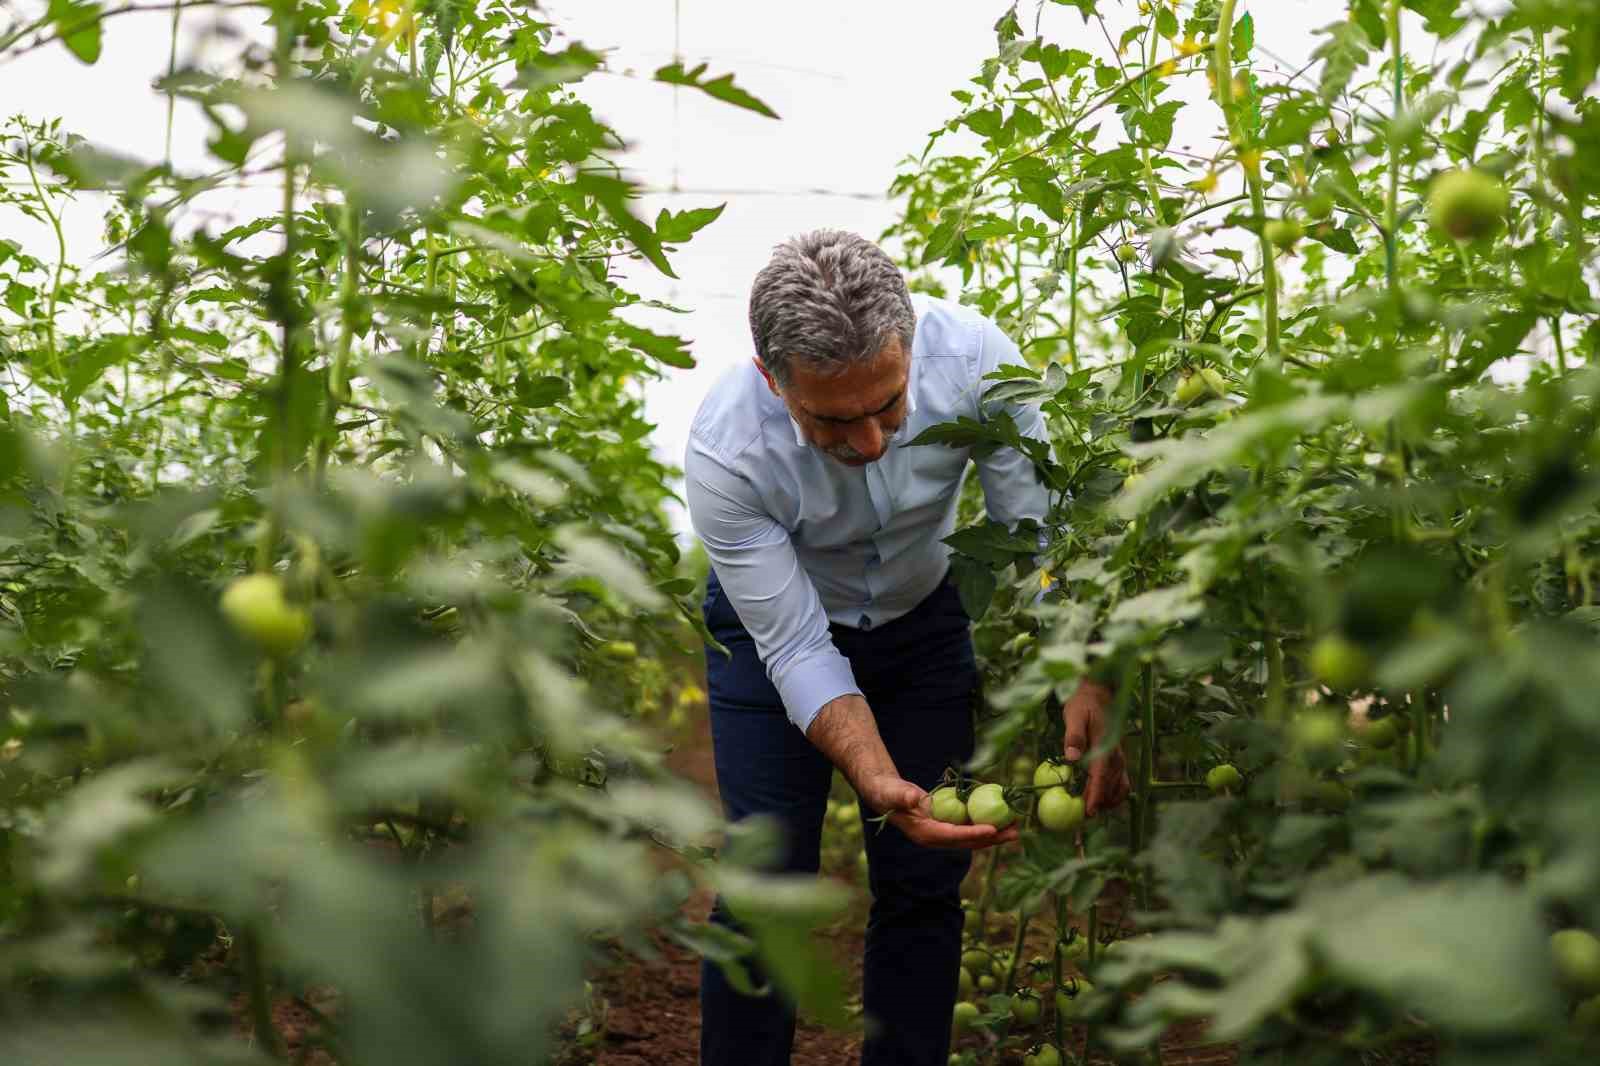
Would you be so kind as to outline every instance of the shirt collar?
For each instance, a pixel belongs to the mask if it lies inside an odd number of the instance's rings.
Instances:
[[[907,416],[899,428],[890,438],[889,442],[891,446],[899,445],[904,437],[906,428],[916,410],[914,380],[916,368],[916,362],[913,356],[911,369],[909,373],[906,388],[906,396]],[[809,446],[799,422],[789,413],[789,419],[794,430],[796,444],[803,447]]]

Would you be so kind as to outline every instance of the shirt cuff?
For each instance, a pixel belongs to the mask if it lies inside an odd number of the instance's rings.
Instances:
[[[804,734],[822,708],[830,701],[844,695],[861,695],[848,660],[835,649],[831,648],[789,665],[780,677],[773,679],[790,719]]]

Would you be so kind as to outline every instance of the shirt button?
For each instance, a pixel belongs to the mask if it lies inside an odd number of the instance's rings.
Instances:
[[[863,630],[870,630],[872,626],[871,618],[863,613],[860,620],[860,624],[859,628]]]

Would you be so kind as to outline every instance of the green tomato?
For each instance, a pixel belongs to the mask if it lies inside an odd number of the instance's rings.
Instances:
[[[1053,1045],[1043,1044],[1034,1048],[1023,1057],[1024,1066],[1061,1066],[1060,1052]]]
[[[1556,969],[1563,985],[1574,994],[1586,996],[1600,994],[1600,940],[1585,929],[1563,929],[1551,935],[1550,946]]]
[[[977,978],[978,988],[984,992],[993,992],[998,986],[998,980],[993,974],[983,974]]]
[[[1316,780],[1306,789],[1305,797],[1317,805],[1330,809],[1340,811],[1347,809],[1351,801],[1352,794],[1349,788],[1338,781]]]
[[[836,823],[841,826],[859,825],[861,817],[859,807],[855,803],[846,801],[840,804],[833,816]]]
[[[1074,960],[1082,958],[1087,954],[1087,939],[1074,931],[1074,935],[1069,940],[1058,943],[1058,951],[1063,959]]]
[[[1183,377],[1176,388],[1174,396],[1180,405],[1188,406],[1203,399],[1224,397],[1228,391],[1226,381],[1218,371],[1213,368],[1207,367]]]
[[[1042,760],[1034,770],[1032,779],[1034,787],[1045,788],[1052,786],[1066,786],[1071,784],[1073,768],[1071,764],[1059,759]]]
[[[285,657],[297,650],[309,636],[311,628],[310,616],[305,609],[290,604],[286,599],[281,581],[275,574],[257,573],[234,579],[221,594],[220,609],[233,628],[274,657]]]
[[[1080,1015],[1082,1001],[1092,990],[1092,984],[1085,979],[1078,977],[1069,979],[1067,987],[1058,988],[1055,995],[1056,1007],[1062,1019],[1068,1021],[1077,1019]]]
[[[637,646],[634,641],[620,640],[614,640],[605,642],[598,646],[597,651],[603,657],[619,662],[635,660],[638,656]]]
[[[976,1004],[966,1001],[956,1003],[953,1011],[952,1022],[953,1029],[958,1032],[970,1029],[978,1020],[982,1012]]]
[[[1124,264],[1131,264],[1137,261],[1139,257],[1138,249],[1133,244],[1122,244],[1117,247],[1115,254],[1118,261]]]
[[[959,969],[958,986],[958,995],[962,998],[970,997],[974,993],[976,985],[972,974],[965,966]]]
[[[1314,710],[1304,710],[1295,718],[1291,728],[1296,747],[1304,752],[1320,755],[1327,755],[1337,752],[1343,740],[1344,734],[1342,723],[1332,714]]]
[[[1509,195],[1501,182],[1484,172],[1473,169],[1461,169],[1438,176],[1433,182],[1428,195],[1428,215],[1430,223],[1436,230],[1458,241],[1471,241],[1492,235],[1499,229],[1509,208]]]
[[[1275,219],[1267,221],[1263,226],[1262,234],[1269,243],[1281,251],[1293,248],[1304,234],[1303,225],[1297,221],[1288,219]]]
[[[1591,1034],[1600,1034],[1600,995],[1596,995],[1578,1003],[1573,1012],[1573,1021],[1577,1027]]]
[[[1040,1013],[1040,1003],[1037,995],[1030,990],[1023,989],[1013,994],[1011,998],[1011,1010],[1012,1016],[1016,1021],[1025,1026],[1031,1026],[1038,1021]]]
[[[1379,719],[1370,721],[1360,734],[1360,738],[1365,745],[1375,750],[1385,750],[1392,747],[1398,738],[1398,729],[1393,716],[1387,716]]]
[[[988,973],[992,965],[992,957],[990,953],[975,948],[964,952],[961,957],[961,965],[975,974]]]
[[[1312,673],[1323,683],[1336,690],[1343,690],[1353,688],[1363,683],[1370,672],[1370,663],[1366,654],[1358,645],[1344,637],[1333,633],[1319,639],[1311,649],[1309,663]]]
[[[1326,192],[1318,191],[1308,196],[1304,202],[1304,207],[1308,216],[1319,221],[1327,219],[1331,214],[1335,205],[1333,196]]]
[[[1048,789],[1039,796],[1036,811],[1039,823],[1047,830],[1061,833],[1070,832],[1078,828],[1084,820],[1084,803],[1081,799],[1070,794],[1060,785]]]
[[[967,825],[970,821],[967,806],[953,786],[947,786],[935,789],[930,798],[931,815],[937,821],[957,825]]]
[[[1214,793],[1230,793],[1238,791],[1243,786],[1243,778],[1239,771],[1231,763],[1224,763],[1211,768],[1205,776],[1205,784]]]
[[[1005,798],[1002,786],[992,783],[978,785],[968,796],[967,805],[969,816],[974,824],[993,826],[998,829],[1003,829],[1014,821],[1016,815]]]

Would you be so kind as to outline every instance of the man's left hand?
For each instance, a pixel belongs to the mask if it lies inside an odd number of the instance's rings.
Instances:
[[[1076,764],[1103,739],[1113,695],[1110,689],[1085,679],[1062,706],[1065,729],[1064,754],[1067,761]],[[1088,817],[1119,806],[1131,793],[1131,785],[1121,747],[1114,748],[1091,762],[1088,768],[1088,781],[1084,794],[1085,812]]]

